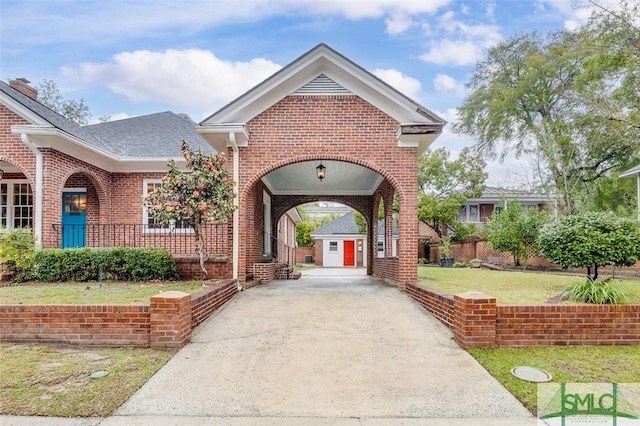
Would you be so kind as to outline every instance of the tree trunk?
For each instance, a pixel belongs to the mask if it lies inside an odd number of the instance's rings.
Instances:
[[[205,250],[201,227],[201,224],[197,223],[194,226],[194,232],[196,240],[196,248],[199,255],[200,265],[203,275],[203,279],[208,279],[208,273],[206,269],[205,264],[208,256]]]

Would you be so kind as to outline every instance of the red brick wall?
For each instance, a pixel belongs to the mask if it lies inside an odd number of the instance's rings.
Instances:
[[[601,345],[640,344],[640,304],[610,305],[564,304],[548,304],[543,305],[497,305],[496,332],[496,344],[507,346],[524,346],[573,345]]]
[[[304,263],[305,259],[305,256],[310,256],[315,257],[315,247],[297,247],[296,250],[296,263],[301,264],[299,263]]]
[[[202,278],[202,271],[200,267],[200,262],[199,257],[192,256],[186,257],[182,256],[174,257],[177,269],[179,276],[184,279],[189,279]],[[209,279],[218,278],[230,278],[232,274],[231,268],[233,267],[226,257],[224,260],[209,260],[205,262],[205,267],[207,271]]]
[[[417,285],[409,284],[406,289],[409,295],[453,331],[455,339],[462,347],[519,346],[582,345],[640,345],[640,304],[603,305],[573,304],[502,305],[496,303],[495,298],[476,292],[469,292],[452,296]]]
[[[51,342],[84,345],[156,347],[181,347],[189,340],[192,329],[205,320],[237,293],[237,282],[233,280],[226,280],[215,284],[209,288],[193,295],[179,292],[166,292],[152,297],[149,305],[0,305],[0,341],[26,341]]]
[[[150,318],[148,305],[4,305],[0,305],[0,340],[54,342],[81,345],[128,345],[145,347],[149,345]]]
[[[399,244],[396,277],[401,282],[415,282],[417,278],[415,259],[415,236],[417,232],[417,221],[415,215],[417,199],[417,152],[415,148],[398,148],[395,133],[399,123],[358,97],[351,95],[307,96],[292,95],[286,97],[251,120],[247,127],[251,136],[249,146],[240,150],[240,210],[245,215],[241,220],[240,234],[245,236],[241,242],[240,251],[247,254],[240,259],[240,270],[245,270],[260,254],[259,246],[252,241],[260,224],[257,217],[259,191],[260,179],[272,170],[301,161],[322,160],[334,160],[355,163],[380,173],[397,193],[401,202],[400,235],[406,236]],[[393,262],[388,262],[387,266],[394,267]]]
[[[233,280],[225,280],[215,284],[207,289],[192,295],[192,309],[191,313],[192,317],[192,328],[194,328],[210,317],[214,311],[218,309],[234,296],[238,293],[237,281]]]
[[[435,316],[439,321],[451,329],[454,321],[454,299],[452,295],[425,288],[419,285],[409,285],[406,290],[408,294],[429,312]]]

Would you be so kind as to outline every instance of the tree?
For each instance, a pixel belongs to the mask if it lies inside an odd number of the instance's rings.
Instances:
[[[310,233],[317,229],[317,223],[313,221],[306,220],[296,225],[296,240],[299,247],[312,247],[314,244],[314,240],[311,238]]]
[[[182,140],[181,151],[187,163],[188,172],[183,172],[178,169],[173,158],[168,164],[169,171],[162,179],[161,187],[150,194],[144,199],[144,204],[148,209],[148,213],[153,216],[156,221],[165,226],[174,221],[183,221],[193,229],[196,248],[200,259],[200,265],[205,279],[208,275],[205,266],[205,262],[208,258],[202,232],[204,226],[209,222],[225,222],[237,207],[232,204],[235,197],[233,181],[228,179],[228,172],[224,167],[226,160],[224,153],[209,155],[205,155],[201,149],[193,152],[187,142]]]
[[[86,125],[92,116],[89,108],[85,103],[83,99],[75,100],[64,99],[61,94],[56,84],[53,80],[45,80],[37,86],[38,94],[38,101],[44,105],[75,123],[79,125]]]
[[[606,111],[609,107],[628,118],[630,110],[613,98],[605,105],[597,99],[609,97],[610,89],[618,80],[609,80],[610,73],[605,72],[596,59],[595,32],[583,31],[573,32],[556,32],[543,36],[535,32],[516,36],[490,49],[487,58],[477,64],[472,78],[467,85],[471,92],[458,109],[460,120],[454,125],[453,132],[471,134],[477,141],[474,150],[487,158],[502,158],[511,153],[519,157],[525,155],[533,158],[539,185],[560,195],[560,210],[567,212],[577,212],[576,195],[596,180],[611,173],[619,165],[638,155],[640,148],[632,128],[623,124],[626,118],[613,119]]]
[[[544,226],[538,239],[539,254],[552,262],[560,265],[564,268],[571,267],[587,267],[587,276],[594,281],[598,276],[598,267],[610,264],[620,267],[634,265],[640,258],[640,224],[636,221],[630,219],[617,217],[610,214],[596,212],[562,217]]]
[[[469,148],[463,148],[456,160],[449,160],[450,152],[444,148],[439,148],[433,151],[429,150],[419,157],[418,172],[419,197],[418,202],[418,219],[430,227],[441,237],[448,234],[449,229],[455,230],[457,224],[456,219],[461,207],[468,198],[480,196],[483,190],[487,174],[484,170],[487,163],[481,158],[472,154]]]
[[[486,222],[483,231],[486,235],[488,241],[495,250],[512,253],[515,265],[526,267],[526,263],[530,254],[535,254],[537,247],[537,240],[541,228],[546,221],[547,217],[545,213],[536,208],[527,209],[516,202],[509,202],[504,210],[494,213],[490,219]]]

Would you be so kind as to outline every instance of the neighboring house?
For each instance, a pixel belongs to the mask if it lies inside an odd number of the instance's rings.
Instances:
[[[638,214],[638,219],[640,222],[640,165],[638,165],[626,171],[619,176],[622,177],[629,177],[633,178],[634,177],[636,178],[637,186],[637,207],[638,211],[637,216]]]
[[[291,265],[295,264],[296,255],[295,251],[297,246],[296,237],[296,225],[302,222],[301,216],[296,208],[292,208],[279,218],[277,225],[277,237],[275,242],[278,246],[278,257],[281,261]]]
[[[483,193],[480,197],[467,199],[459,211],[457,218],[458,222],[481,224],[485,222],[492,216],[494,212],[500,211],[505,208],[508,202],[517,202],[526,208],[546,209],[553,205],[554,199],[548,196],[543,195],[521,190],[493,187],[486,187]]]
[[[366,267],[368,246],[367,241],[367,235],[359,232],[358,227],[355,221],[353,212],[349,212],[332,222],[314,231],[310,234],[315,243],[315,266],[332,267]],[[385,258],[384,222],[379,220],[377,232],[378,236],[377,242],[374,246],[374,257]],[[399,236],[398,227],[393,227],[393,232],[391,256],[396,257]]]
[[[150,246],[165,247],[181,261],[195,255],[192,230],[178,223],[163,228],[146,212],[142,204],[143,197],[156,188],[167,171],[167,162],[172,158],[183,171],[186,165],[179,148],[183,139],[207,153],[222,152],[230,158],[226,165],[237,192],[237,211],[224,223],[208,223],[204,235],[211,261],[207,263],[211,276],[238,278],[239,286],[244,286],[251,271],[267,252],[283,263],[289,248],[282,250],[278,225],[284,214],[299,205],[316,202],[341,203],[362,212],[369,220],[377,215],[379,205],[391,206],[395,195],[400,199],[399,237],[395,256],[387,249],[383,259],[367,253],[367,273],[397,284],[401,288],[416,280],[415,251],[418,156],[441,134],[445,122],[435,114],[324,44],[320,44],[198,124],[171,111],[87,126],[76,125],[38,102],[37,93],[25,79],[12,80],[9,85],[0,82],[0,222],[5,228],[31,227],[41,248],[60,247]],[[374,228],[366,238],[377,243],[379,234],[384,235],[385,244],[391,245],[393,212],[388,208],[382,232]],[[290,248],[294,235],[290,224],[280,226]]]

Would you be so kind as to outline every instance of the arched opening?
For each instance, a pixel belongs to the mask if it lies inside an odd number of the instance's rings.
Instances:
[[[300,161],[290,160],[267,168],[253,178],[242,193],[240,203],[245,215],[240,231],[245,237],[240,239],[239,244],[241,255],[239,276],[243,276],[243,267],[249,277],[256,263],[265,261],[293,263],[294,256],[290,255],[291,248],[281,245],[279,239],[283,233],[278,224],[285,213],[302,204],[313,202],[339,203],[350,207],[361,214],[366,225],[363,235],[343,235],[332,240],[336,262],[327,264],[323,256],[323,266],[365,267],[368,275],[377,275],[386,280],[393,281],[398,275],[397,247],[398,231],[393,232],[393,198],[396,193],[394,178],[384,171],[379,171],[361,159],[349,161],[342,157],[334,159],[327,158],[311,159],[307,157]],[[384,200],[382,221],[378,224],[377,207],[373,208],[375,197]],[[377,255],[377,235],[382,235],[382,247],[389,246],[389,253],[381,257]],[[316,176],[316,169],[319,164],[323,165],[323,180]],[[320,253],[316,251],[314,255],[316,265]],[[378,232],[379,225],[383,231]],[[375,265],[384,262],[382,266]]]
[[[104,245],[105,230],[101,224],[101,203],[98,189],[92,176],[81,171],[72,173],[65,181],[61,192],[61,203],[62,207],[59,231],[59,247],[63,248],[80,247],[99,247]]]

